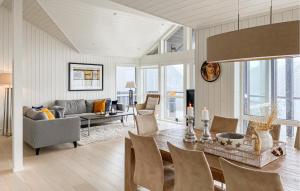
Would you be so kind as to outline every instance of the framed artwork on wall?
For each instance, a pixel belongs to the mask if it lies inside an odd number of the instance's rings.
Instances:
[[[220,63],[209,63],[206,61],[202,64],[201,69],[201,74],[203,79],[208,82],[212,82],[216,81],[219,77],[221,73],[221,68],[219,64]]]
[[[75,63],[69,63],[69,86],[68,90],[71,91],[103,91],[103,65],[101,64],[95,64]]]

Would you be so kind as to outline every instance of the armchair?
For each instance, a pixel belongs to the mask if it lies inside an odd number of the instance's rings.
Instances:
[[[137,114],[140,115],[152,114],[156,115],[159,114],[160,108],[160,95],[158,94],[147,94],[145,102],[140,104],[136,104],[136,106]],[[150,97],[151,98],[157,99],[156,102],[157,102],[154,107],[149,107],[148,101]],[[147,106],[148,103],[148,108]],[[152,100],[153,102],[153,99]]]

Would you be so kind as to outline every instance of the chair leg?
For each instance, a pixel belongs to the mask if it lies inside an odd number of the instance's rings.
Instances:
[[[74,148],[77,148],[77,141],[75,141],[73,142]]]
[[[39,155],[40,149],[41,148],[36,148],[35,150],[37,157]]]

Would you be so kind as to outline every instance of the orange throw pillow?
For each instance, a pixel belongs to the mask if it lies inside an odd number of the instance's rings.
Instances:
[[[52,120],[56,118],[55,117],[47,108],[44,108],[39,111],[45,113],[48,119],[48,120]]]
[[[106,100],[105,99],[103,100],[95,101],[94,104],[94,113],[102,112],[106,112],[105,111]]]

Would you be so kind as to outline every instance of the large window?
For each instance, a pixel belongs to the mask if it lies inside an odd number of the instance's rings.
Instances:
[[[136,81],[136,68],[133,66],[117,66],[116,69],[116,86],[117,98],[119,103],[128,104],[129,102],[129,89],[126,88],[126,83],[130,81]],[[134,91],[134,100],[136,100],[136,94],[135,89],[133,89]]]
[[[144,68],[143,71],[143,91],[146,96],[146,94],[155,93],[159,93],[159,69],[157,68]]]
[[[298,83],[300,82],[300,57],[296,57],[294,58],[286,58],[270,60],[252,61],[247,62],[246,64],[244,76],[244,115],[250,115],[259,116],[263,115],[263,107],[271,104],[271,103],[276,105],[278,109],[278,118],[286,120],[300,120],[300,92]],[[291,127],[286,127],[285,133],[289,136],[294,136],[294,129]]]
[[[182,63],[181,65],[169,65],[165,67],[165,96],[166,94],[165,101],[165,118],[171,120],[182,121],[184,117],[184,99],[183,101],[184,93],[184,71]]]

